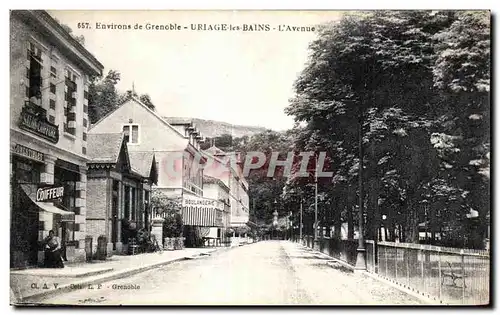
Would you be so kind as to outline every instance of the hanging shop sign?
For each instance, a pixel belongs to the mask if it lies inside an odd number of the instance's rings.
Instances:
[[[59,139],[59,133],[58,126],[53,124],[49,122],[43,108],[32,104],[28,102],[23,108],[21,112],[20,118],[19,125],[21,129],[26,130],[39,136],[53,143],[57,143]]]
[[[13,153],[30,159],[35,160],[42,162],[43,162],[44,158],[44,154],[38,151],[29,148],[19,144],[16,144],[14,148]]]
[[[59,186],[55,187],[53,186],[50,186],[46,187],[41,187],[37,189],[36,196],[36,200],[37,202],[41,202],[62,198],[64,195],[64,188],[63,186]]]
[[[215,207],[216,205],[216,200],[213,200],[201,198],[194,198],[184,197],[183,201],[185,206],[208,206]]]

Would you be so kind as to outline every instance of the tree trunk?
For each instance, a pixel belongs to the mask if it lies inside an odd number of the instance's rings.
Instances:
[[[413,204],[413,196],[414,198],[413,192],[408,192],[408,198],[407,202],[405,206],[406,219],[405,221],[406,225],[404,231],[405,235],[404,242],[413,243],[418,243],[418,205]]]
[[[345,210],[345,205],[344,207],[345,202],[343,202],[341,198],[336,198],[336,206],[335,211],[333,215],[334,230],[334,234],[333,237],[340,240],[341,238],[342,215],[343,210]],[[339,195],[342,196],[342,194]]]

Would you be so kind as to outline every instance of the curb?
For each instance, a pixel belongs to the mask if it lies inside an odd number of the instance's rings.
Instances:
[[[112,272],[115,269],[111,268],[104,268],[100,270],[87,272],[75,275],[64,275],[56,276],[56,278],[79,278],[95,276],[106,273]],[[11,275],[20,275],[22,276],[24,274],[17,273],[13,272],[15,273],[11,273]],[[44,277],[48,275],[46,274],[42,274],[38,276]]]
[[[37,301],[73,291],[75,291],[79,289],[96,283],[97,282],[106,282],[126,277],[159,267],[170,264],[175,262],[189,259],[191,256],[186,256],[171,260],[149,265],[143,267],[130,270],[126,270],[104,275],[105,276],[98,276],[80,281],[75,283],[67,284],[61,286],[56,289],[41,292],[19,298],[17,300],[13,305],[20,306],[42,304],[37,302]]]
[[[439,306],[442,305],[448,305],[430,297],[427,297],[407,287],[405,287],[399,284],[387,279],[371,273],[366,271],[361,272],[365,275],[374,279],[390,286],[399,290],[402,292],[407,294],[413,297],[418,299],[423,302],[429,305]]]
[[[144,266],[139,268],[126,269],[121,271],[117,271],[113,273],[96,276],[74,283],[66,284],[61,286],[56,289],[49,290],[17,298],[10,304],[16,306],[41,305],[37,301],[73,291],[75,291],[87,286],[96,284],[98,282],[106,282],[127,277],[149,270],[164,266],[176,262],[191,259],[201,255],[196,253],[195,255],[185,256]],[[214,249],[205,253],[209,254],[220,251],[218,249]],[[200,257],[206,256],[204,255]]]

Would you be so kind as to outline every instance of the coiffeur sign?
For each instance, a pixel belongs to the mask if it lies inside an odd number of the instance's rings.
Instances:
[[[64,194],[64,187],[60,186],[61,187],[42,187],[37,189],[36,196],[36,200],[37,202],[41,202],[55,199],[62,198]]]

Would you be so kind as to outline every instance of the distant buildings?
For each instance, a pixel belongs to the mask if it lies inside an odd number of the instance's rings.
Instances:
[[[230,223],[231,227],[243,226],[247,225],[249,218],[249,208],[248,183],[243,175],[241,162],[239,152],[227,153],[216,147],[213,146],[204,151],[207,161],[205,169],[205,174],[214,178],[221,180],[229,189],[229,194],[231,214]]]
[[[11,212],[11,267],[24,267],[36,265],[43,262],[43,252],[40,243],[51,229],[63,240],[63,255],[70,261],[85,260],[87,166],[88,94],[89,76],[102,75],[103,65],[68,33],[45,11],[17,11],[11,11],[10,28],[10,142]]]

